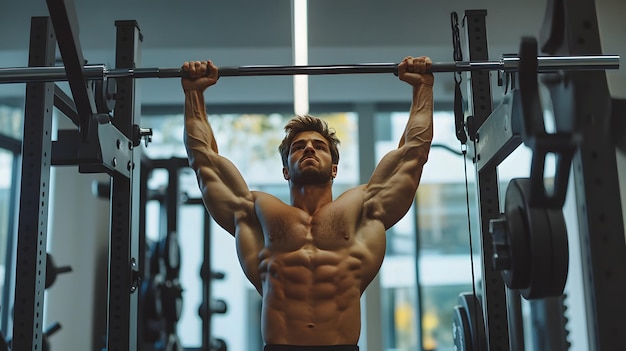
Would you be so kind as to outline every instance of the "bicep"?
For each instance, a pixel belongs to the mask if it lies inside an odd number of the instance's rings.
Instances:
[[[202,193],[203,200],[207,209],[216,222],[234,236],[237,222],[243,217],[250,216],[253,209],[254,198],[246,183],[237,168],[227,159],[217,155],[210,162],[199,166],[196,171],[199,185]]]
[[[377,209],[370,214],[382,221],[386,229],[392,226],[404,216],[413,202],[414,198],[421,176],[423,165],[425,161],[421,154],[420,150],[404,146],[390,152],[382,159],[376,168],[366,187],[366,201],[370,208]]]

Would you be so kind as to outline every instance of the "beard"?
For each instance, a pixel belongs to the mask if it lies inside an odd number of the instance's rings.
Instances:
[[[333,179],[332,175],[332,171],[330,167],[322,169],[312,168],[301,169],[299,170],[294,170],[291,175],[291,180],[294,184],[299,185],[318,185],[327,183]]]

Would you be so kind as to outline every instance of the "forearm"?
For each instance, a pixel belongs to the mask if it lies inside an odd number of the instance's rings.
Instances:
[[[432,86],[423,84],[418,87],[413,87],[413,94],[409,117],[405,130],[399,144],[399,148],[406,144],[413,146],[423,146],[429,149],[433,136],[433,93]]]
[[[204,97],[202,91],[193,90],[185,91],[184,131],[184,141],[191,165],[200,157],[203,158],[211,154],[217,154],[218,150],[212,129],[208,121],[206,111]]]

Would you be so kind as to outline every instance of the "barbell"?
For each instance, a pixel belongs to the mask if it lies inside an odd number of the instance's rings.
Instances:
[[[399,63],[362,63],[360,64],[332,65],[275,65],[233,66],[219,67],[218,75],[222,77],[229,76],[269,76],[292,75],[368,74],[375,73],[392,73],[397,75]],[[604,70],[619,69],[620,55],[592,55],[588,56],[537,56],[538,69],[540,73],[554,72],[562,70]],[[110,69],[103,65],[85,65],[83,69],[83,74],[86,80],[104,80],[108,78],[179,78],[184,77],[188,74],[180,68],[128,68]],[[26,67],[0,68],[0,84],[59,81],[68,81],[65,66],[50,66],[48,67]],[[492,61],[472,61],[434,62],[431,67],[430,72],[496,71],[517,72],[520,59],[515,56],[502,56],[500,60]]]

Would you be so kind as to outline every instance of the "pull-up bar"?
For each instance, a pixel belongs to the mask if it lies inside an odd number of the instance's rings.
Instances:
[[[220,77],[231,76],[255,76],[355,74],[391,73],[397,74],[398,68],[398,63],[364,63],[360,64],[291,66],[270,65],[219,67],[218,73]],[[537,56],[538,72],[543,73],[564,70],[602,70],[619,69],[620,55],[599,55],[595,56]],[[108,69],[103,65],[88,65],[83,68],[85,79],[102,80],[108,78],[180,78],[186,76],[186,72],[179,68],[156,68]],[[62,81],[67,80],[65,67],[61,66],[47,67],[0,68],[0,84],[54,81]],[[503,57],[497,61],[474,61],[434,62],[429,72],[495,71],[516,72],[519,65],[519,57]]]

